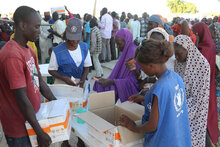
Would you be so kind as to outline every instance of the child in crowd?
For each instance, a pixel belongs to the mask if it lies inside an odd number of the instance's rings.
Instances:
[[[103,71],[99,60],[99,56],[101,52],[102,48],[102,40],[100,31],[97,26],[98,26],[98,24],[96,18],[92,18],[94,19],[91,19],[90,23],[90,27],[92,28],[91,34],[90,49],[90,54],[92,55],[93,59],[94,66],[96,71],[96,76],[93,78],[101,78],[103,75]]]
[[[144,147],[163,147],[167,146],[172,147],[191,147],[191,139],[189,121],[186,101],[186,97],[184,84],[182,78],[176,73],[172,71],[167,69],[165,64],[168,59],[173,55],[173,49],[171,43],[167,41],[159,41],[151,39],[150,40],[144,41],[140,47],[136,50],[135,57],[138,64],[145,73],[150,76],[156,76],[158,79],[156,83],[149,89],[145,96],[145,113],[142,119],[142,125],[136,125],[135,122],[125,115],[121,115],[120,122],[122,126],[124,126],[133,132],[145,134]]]

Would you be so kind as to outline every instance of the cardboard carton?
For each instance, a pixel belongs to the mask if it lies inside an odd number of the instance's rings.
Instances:
[[[125,146],[132,143],[137,142],[143,139],[145,135],[135,133],[119,125],[119,120],[121,115],[124,114],[126,115],[135,121],[140,121],[142,118],[143,113],[144,115],[144,107],[140,105],[128,102],[123,103],[119,105],[115,105],[115,96],[114,91],[109,91],[111,92],[96,93],[90,94],[89,98],[90,104],[90,111],[88,112],[82,113],[77,116],[88,124],[88,130],[89,134],[93,136],[97,139],[104,143],[107,146],[111,145],[112,146],[118,146],[122,145]]]
[[[57,7],[51,8],[51,14],[54,14],[52,13],[57,12],[59,15],[64,14],[65,14],[65,10],[66,11],[64,6],[59,6],[61,7]]]
[[[71,129],[71,121],[70,112],[69,103],[67,99],[61,99],[59,100],[55,100],[50,102],[44,103],[41,104],[40,110],[36,113],[36,117],[42,129],[51,137],[52,143],[58,142],[66,140],[69,140]],[[27,122],[25,124],[32,146],[38,146],[37,137],[35,132],[31,125]]]
[[[70,107],[72,111],[76,111],[79,102],[84,99],[85,95],[83,91],[83,88],[80,88],[75,86],[71,86],[64,84],[52,84],[54,85],[49,85],[50,88],[52,92],[57,99],[61,99],[66,98],[69,100]],[[84,105],[87,105],[87,101],[86,100]]]

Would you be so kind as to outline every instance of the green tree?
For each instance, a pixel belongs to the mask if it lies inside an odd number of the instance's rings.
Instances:
[[[182,0],[167,0],[167,5],[171,11],[171,13],[175,13],[173,14],[180,13],[188,13],[195,14],[197,12],[197,8],[196,8],[195,4],[188,2],[186,2]]]

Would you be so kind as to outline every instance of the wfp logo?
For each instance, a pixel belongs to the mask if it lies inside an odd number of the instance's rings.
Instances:
[[[180,89],[178,84],[175,88],[176,92],[174,96],[174,106],[177,112],[179,112],[181,109],[183,105],[184,101],[184,91],[181,87]]]

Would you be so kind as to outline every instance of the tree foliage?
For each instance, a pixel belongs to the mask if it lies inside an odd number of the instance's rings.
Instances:
[[[174,14],[179,13],[188,13],[195,14],[197,12],[197,8],[196,8],[195,4],[181,0],[167,0],[167,5],[170,9],[172,14],[173,12]]]

